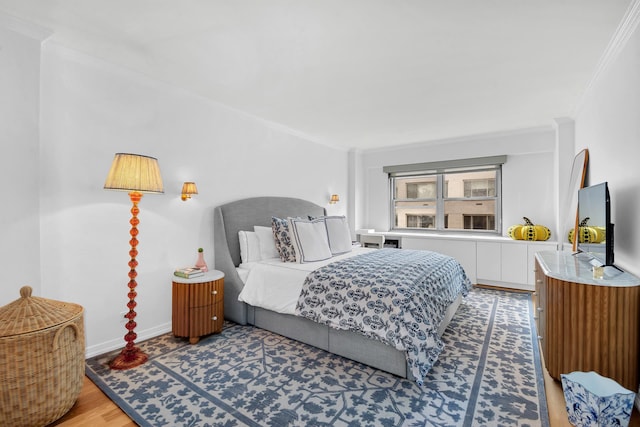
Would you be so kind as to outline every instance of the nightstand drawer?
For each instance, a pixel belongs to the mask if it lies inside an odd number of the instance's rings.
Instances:
[[[223,306],[221,303],[213,305],[194,308],[191,311],[189,318],[190,326],[189,324],[190,336],[201,336],[213,333],[217,333],[221,332],[224,321]]]
[[[189,291],[189,307],[200,307],[215,304],[215,303],[224,299],[224,290],[223,279],[197,284],[190,284],[191,287]]]

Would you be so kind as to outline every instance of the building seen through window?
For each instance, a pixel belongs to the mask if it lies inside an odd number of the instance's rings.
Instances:
[[[498,187],[500,168],[487,170],[426,174],[406,177],[390,177],[392,185],[392,204],[394,223],[392,228],[399,229],[481,230],[496,231],[499,205],[499,194]]]

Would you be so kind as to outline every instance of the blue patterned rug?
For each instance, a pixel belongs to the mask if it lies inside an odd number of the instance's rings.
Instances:
[[[415,383],[254,327],[227,324],[221,334],[209,336],[195,346],[167,334],[139,344],[150,357],[146,364],[127,371],[110,371],[106,364],[117,352],[87,360],[86,374],[140,426],[425,426],[549,426],[542,370],[529,294],[474,288],[459,309],[443,337],[446,347],[422,388]]]

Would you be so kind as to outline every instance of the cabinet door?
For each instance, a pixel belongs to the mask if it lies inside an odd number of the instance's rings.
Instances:
[[[491,242],[477,242],[477,275],[478,281],[484,280],[487,281],[501,281],[501,251],[502,253],[501,243]]]
[[[516,284],[527,284],[528,269],[527,244],[525,243],[517,243],[501,243],[501,281]]]

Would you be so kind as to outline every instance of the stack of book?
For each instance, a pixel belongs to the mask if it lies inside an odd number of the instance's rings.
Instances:
[[[190,279],[190,278],[194,278],[199,277],[204,275],[204,271],[196,267],[187,267],[183,268],[179,268],[174,271],[174,275],[178,277]]]

